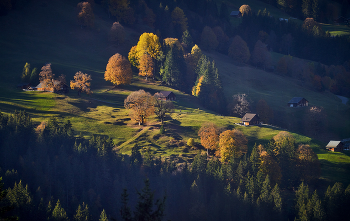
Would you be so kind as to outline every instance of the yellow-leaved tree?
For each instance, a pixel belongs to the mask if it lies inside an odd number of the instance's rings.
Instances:
[[[139,68],[139,63],[142,56],[146,53],[152,57],[155,61],[157,59],[159,55],[161,55],[162,51],[161,49],[161,45],[159,41],[159,37],[156,35],[152,33],[143,33],[140,37],[138,42],[136,46],[132,47],[129,53],[128,58],[132,65],[138,68]]]
[[[228,161],[233,158],[238,158],[242,156],[243,154],[247,153],[248,148],[247,145],[247,140],[243,133],[240,131],[235,129],[233,130],[227,130],[221,133],[219,139],[219,153],[221,157],[221,161],[224,162]]]
[[[80,71],[76,73],[73,80],[70,81],[70,85],[71,89],[79,91],[78,92],[78,96],[82,92],[89,94],[92,93],[90,89],[91,84],[90,81],[92,80],[90,75],[82,73],[81,71]]]
[[[141,76],[145,76],[147,81],[148,76],[149,77],[153,77],[154,70],[155,68],[155,64],[152,57],[146,53],[142,55],[139,62],[139,75]]]
[[[207,157],[209,153],[209,149],[214,150],[216,150],[218,147],[219,135],[219,130],[217,126],[213,123],[212,122],[208,122],[204,124],[203,124],[198,133],[201,139],[201,145],[207,149]]]
[[[132,119],[139,123],[139,125],[144,124],[146,120],[146,118],[154,114],[154,110],[155,98],[149,93],[144,91],[144,90],[141,90],[133,92],[124,100],[124,107],[129,110],[129,114]]]
[[[118,53],[117,53],[110,58],[106,67],[106,70],[104,75],[104,79],[111,82],[115,85],[124,85],[129,84],[131,83],[132,75],[131,65],[129,61],[124,57]]]

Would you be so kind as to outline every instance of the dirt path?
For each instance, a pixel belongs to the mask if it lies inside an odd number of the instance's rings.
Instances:
[[[113,148],[113,150],[117,151],[118,150],[119,150],[126,145],[127,145],[131,142],[135,140],[139,137],[144,133],[148,131],[149,130],[151,126],[145,126],[144,128],[132,137],[120,145]]]

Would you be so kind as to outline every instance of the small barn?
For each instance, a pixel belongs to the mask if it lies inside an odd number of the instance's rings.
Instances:
[[[308,102],[309,103],[305,98],[301,97],[296,97],[292,98],[288,103],[288,106],[291,107],[301,107],[308,106]]]
[[[53,81],[53,82],[56,88],[60,88],[58,90],[54,88],[45,88],[42,82],[41,82],[35,87],[32,89],[39,91],[53,92],[58,93],[67,93],[69,89],[67,85],[60,81],[56,80]]]
[[[170,101],[174,101],[176,100],[176,96],[175,95],[172,91],[160,91],[160,92],[155,94],[155,98],[156,97],[160,100]]]
[[[241,120],[241,123],[246,126],[251,125],[255,125],[260,124],[260,119],[258,115],[256,114],[250,113],[246,113]]]
[[[342,152],[344,148],[344,146],[343,142],[339,141],[331,141],[327,144],[326,148],[328,151],[337,152]]]
[[[241,16],[241,12],[239,11],[232,11],[230,14],[231,17],[240,18]]]

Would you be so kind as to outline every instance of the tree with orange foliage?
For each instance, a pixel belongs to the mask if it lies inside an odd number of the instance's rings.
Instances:
[[[317,156],[314,152],[310,147],[309,145],[299,145],[299,146],[296,152],[297,158],[297,166],[299,170],[301,178],[305,180],[308,183],[315,180],[319,178],[320,174],[320,164]]]
[[[221,157],[221,161],[223,162],[230,161],[234,156],[234,158],[238,158],[242,156],[243,154],[247,153],[248,148],[247,145],[247,140],[243,133],[240,131],[235,129],[233,130],[227,130],[221,133],[219,139],[219,153]]]
[[[45,90],[52,90],[50,89],[54,88],[54,76],[56,76],[52,73],[51,64],[52,63],[48,63],[41,68],[41,72],[39,74],[39,80],[41,84],[41,87]]]
[[[149,93],[144,91],[144,90],[141,90],[133,92],[124,100],[124,107],[129,110],[129,114],[132,119],[139,123],[139,125],[144,124],[146,120],[146,118],[154,114],[154,110],[155,98]]]
[[[198,133],[201,139],[201,145],[207,149],[207,157],[208,155],[209,149],[211,150],[215,150],[218,148],[219,136],[219,130],[217,126],[213,123],[212,122],[208,122],[204,124],[203,124]]]
[[[129,84],[131,83],[132,75],[131,65],[128,60],[118,53],[117,53],[110,58],[106,67],[106,72],[105,70],[104,78],[106,81],[110,81],[115,85],[124,85]]]
[[[240,13],[241,11],[242,16],[247,15],[251,15],[252,13],[252,11],[249,5],[242,5],[239,9]]]
[[[306,30],[308,33],[312,33],[315,26],[319,26],[317,22],[313,19],[315,18],[306,18],[304,21],[303,26],[302,24],[302,28]]]
[[[260,154],[260,158],[261,162],[259,168],[259,169],[263,174],[268,175],[269,175],[270,178],[272,183],[276,183],[279,184],[281,180],[282,176],[281,168],[274,158],[265,151],[264,151]]]
[[[82,73],[81,71],[80,71],[76,73],[73,80],[70,81],[70,85],[71,89],[76,90],[78,91],[78,95],[80,95],[81,92],[88,94],[92,93],[90,89],[91,84],[90,81],[92,80],[90,75]]]
[[[78,10],[78,22],[81,26],[82,27],[93,27],[94,25],[94,19],[95,19],[93,11],[90,3],[88,2],[81,2],[77,4]]]
[[[155,64],[151,56],[146,53],[142,55],[139,62],[139,75],[141,76],[145,76],[146,78],[146,82],[148,77],[153,77],[154,70],[155,68]]]

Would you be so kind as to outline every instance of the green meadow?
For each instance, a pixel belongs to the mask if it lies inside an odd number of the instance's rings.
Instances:
[[[141,33],[127,28],[126,42],[121,45],[113,45],[107,41],[108,31],[114,21],[98,7],[95,12],[96,21],[94,29],[81,29],[75,22],[76,4],[55,1],[51,4],[35,4],[23,12],[13,11],[7,16],[0,17],[0,23],[4,31],[0,32],[0,75],[2,79],[0,85],[0,110],[6,113],[25,110],[32,118],[35,124],[46,121],[51,117],[57,117],[60,121],[70,120],[76,134],[88,137],[95,135],[106,135],[112,138],[115,144],[115,151],[130,155],[132,147],[136,144],[143,148],[149,147],[156,156],[173,159],[180,163],[186,161],[190,162],[198,151],[205,151],[200,145],[198,131],[202,124],[209,121],[224,129],[239,129],[247,136],[250,150],[255,144],[265,144],[282,129],[270,126],[255,127],[243,127],[236,124],[240,122],[239,118],[219,115],[202,107],[195,97],[174,89],[166,87],[155,81],[147,81],[135,75],[131,85],[116,87],[104,80],[103,76],[109,57],[116,53],[126,56],[131,47],[136,44]],[[292,132],[298,143],[309,144],[317,153],[322,164],[322,178],[328,181],[342,181],[350,183],[346,176],[349,171],[350,159],[347,153],[330,153],[323,151],[326,141],[316,141],[298,132],[304,126],[302,117],[305,110],[288,108],[287,103],[292,97],[299,96],[307,98],[311,105],[322,106],[327,114],[327,139],[334,135],[338,138],[346,138],[350,132],[350,116],[349,105],[342,104],[339,98],[329,92],[319,93],[305,88],[300,82],[247,66],[236,65],[226,56],[216,53],[204,53],[214,59],[221,75],[225,94],[228,101],[237,93],[247,93],[253,108],[260,99],[264,99],[274,111],[276,118],[283,117],[282,121],[295,121],[299,123]],[[52,63],[53,72],[57,76],[65,74],[68,82],[78,70],[92,75],[92,94],[78,96],[75,91],[70,91],[66,96],[43,92],[27,92],[17,89],[23,67],[26,62],[39,69],[46,63]],[[165,134],[159,134],[160,123],[154,116],[150,117],[145,126],[140,126],[131,120],[124,106],[124,100],[131,92],[142,89],[152,94],[164,90],[172,90],[177,97],[176,110],[166,119]],[[189,138],[194,138],[196,145],[192,148],[185,145]],[[265,6],[256,5],[250,0],[253,11]],[[278,16],[284,17],[279,10]],[[238,0],[237,7],[242,4]],[[274,9],[267,8],[271,13]]]

